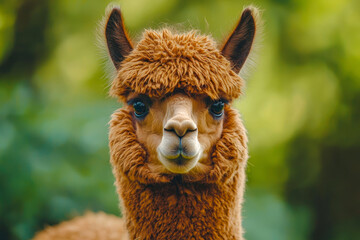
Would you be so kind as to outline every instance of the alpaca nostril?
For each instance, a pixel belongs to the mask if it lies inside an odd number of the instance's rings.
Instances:
[[[190,120],[186,120],[181,122],[172,120],[169,120],[167,124],[165,125],[164,130],[165,131],[169,132],[173,132],[180,138],[181,138],[187,134],[189,132],[193,132],[197,131],[197,128],[194,122]]]
[[[171,132],[172,132],[180,138],[182,138],[182,136],[179,136],[175,130],[176,129],[168,128],[164,128],[164,131]]]
[[[182,132],[177,131],[174,129],[170,129],[164,128],[164,131],[171,132],[172,132],[180,138],[180,139],[184,136],[189,132],[193,132],[197,131],[197,128],[193,129],[187,129],[186,131]]]

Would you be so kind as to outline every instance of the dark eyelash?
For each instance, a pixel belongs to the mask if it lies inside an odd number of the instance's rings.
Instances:
[[[226,99],[224,98],[216,99],[218,100],[213,100],[209,98],[206,98],[205,101],[206,106],[209,107],[213,104],[218,101],[222,101],[224,104],[228,104],[230,102]]]
[[[152,101],[148,96],[144,95],[140,95],[127,101],[128,106],[129,105],[133,105],[136,101],[142,101],[148,105],[150,107],[152,105]]]
[[[225,104],[228,104],[229,102],[227,99],[223,98],[219,99]]]

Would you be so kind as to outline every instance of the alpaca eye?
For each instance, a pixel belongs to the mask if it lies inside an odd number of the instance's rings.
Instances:
[[[136,100],[138,101],[135,101],[133,105],[134,111],[136,117],[142,119],[140,118],[144,118],[147,114],[149,110],[147,105],[143,102],[140,100]]]
[[[219,100],[215,102],[211,105],[209,110],[210,112],[214,118],[219,118],[223,115],[224,111],[223,112],[224,108],[224,102],[221,100]]]

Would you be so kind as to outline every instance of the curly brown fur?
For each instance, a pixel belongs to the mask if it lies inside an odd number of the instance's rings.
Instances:
[[[243,83],[241,79],[235,72],[231,71],[231,66],[229,61],[220,53],[211,37],[197,34],[195,31],[183,34],[176,34],[167,29],[157,31],[153,30],[146,30],[142,39],[122,63],[116,79],[114,81],[110,91],[111,95],[120,97],[123,101],[130,92],[135,92],[145,94],[151,97],[161,97],[172,92],[176,89],[181,89],[192,95],[197,94],[205,94],[214,99],[225,96],[231,99],[239,97]]]
[[[175,175],[163,176],[152,173],[147,167],[147,158],[146,151],[137,140],[133,126],[133,121],[131,113],[128,109],[123,109],[113,114],[110,127],[110,137],[111,160],[116,178],[116,186],[123,202],[128,231],[131,239],[241,239],[242,234],[241,223],[241,205],[243,197],[246,161],[247,157],[246,136],[245,131],[238,115],[234,109],[227,108],[222,136],[215,146],[212,154],[213,168],[202,176],[196,176],[196,180],[188,176]]]
[[[88,213],[83,216],[75,218],[69,221],[64,222],[54,227],[48,227],[44,230],[38,233],[34,238],[34,240],[81,240],[79,239],[88,240],[123,240],[128,239],[127,234],[123,220],[115,216],[106,214],[101,212],[99,213]]]

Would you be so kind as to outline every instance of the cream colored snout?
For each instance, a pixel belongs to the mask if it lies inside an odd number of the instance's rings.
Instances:
[[[191,100],[187,96],[179,95],[174,95],[167,105],[166,116],[164,120],[163,136],[162,137],[161,142],[157,149],[159,160],[168,170],[174,173],[180,173],[180,174],[189,172],[197,163],[201,156],[202,152],[200,144],[198,140],[198,131],[196,123],[192,113],[193,109]]]

